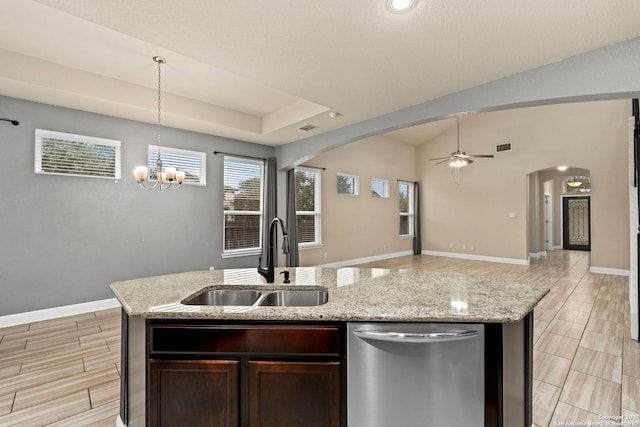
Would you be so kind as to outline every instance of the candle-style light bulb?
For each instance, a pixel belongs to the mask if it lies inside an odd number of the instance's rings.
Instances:
[[[172,181],[175,179],[176,175],[176,168],[174,167],[167,167],[165,168],[166,178],[167,180]]]
[[[142,182],[147,179],[148,173],[148,168],[145,166],[136,166],[134,169],[134,177],[138,183]]]

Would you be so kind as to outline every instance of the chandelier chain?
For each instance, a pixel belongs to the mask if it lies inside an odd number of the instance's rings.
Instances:
[[[158,146],[162,145],[161,144],[160,130],[161,126],[161,67],[162,61],[157,61],[158,65],[158,104],[157,123],[158,121],[157,130],[157,138]]]

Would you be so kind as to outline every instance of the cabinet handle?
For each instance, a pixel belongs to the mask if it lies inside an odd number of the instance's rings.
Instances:
[[[478,336],[478,331],[471,330],[467,331],[451,332],[414,333],[400,332],[382,332],[358,329],[353,331],[354,335],[364,339],[405,343],[433,343],[455,341],[469,339]]]

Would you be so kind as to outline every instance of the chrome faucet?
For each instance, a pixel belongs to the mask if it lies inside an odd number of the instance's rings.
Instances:
[[[282,249],[284,254],[289,254],[289,243],[287,233],[282,219],[276,217],[271,221],[268,235],[269,245],[269,250],[267,260],[267,268],[262,268],[261,255],[259,259],[258,273],[264,277],[267,283],[274,283],[274,260],[275,256],[274,249],[274,241],[277,240],[277,234],[274,234],[276,230],[275,229],[276,224],[279,224],[283,235],[283,242]]]

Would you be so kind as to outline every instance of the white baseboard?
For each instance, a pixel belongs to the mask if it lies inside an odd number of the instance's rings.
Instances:
[[[546,258],[547,256],[547,251],[540,251],[542,252],[530,253],[529,254],[529,258]]]
[[[629,270],[621,269],[616,269],[603,267],[599,267],[591,266],[589,271],[592,273],[606,274],[609,275],[627,276],[631,275]]]
[[[50,308],[28,312],[0,316],[0,328],[56,318],[70,316],[95,311],[113,308],[120,307],[119,303],[116,298],[107,299],[71,305]]]
[[[469,254],[457,253],[446,252],[427,250],[423,250],[421,254],[436,256],[464,259],[473,260],[493,262],[502,263],[522,265],[529,265],[529,259],[520,259],[506,258],[485,256]]]
[[[367,263],[382,260],[394,258],[402,256],[413,255],[413,251],[402,251],[404,252],[399,252],[380,255],[337,262],[319,265],[319,267],[328,267],[335,268],[352,266],[353,265]]]

